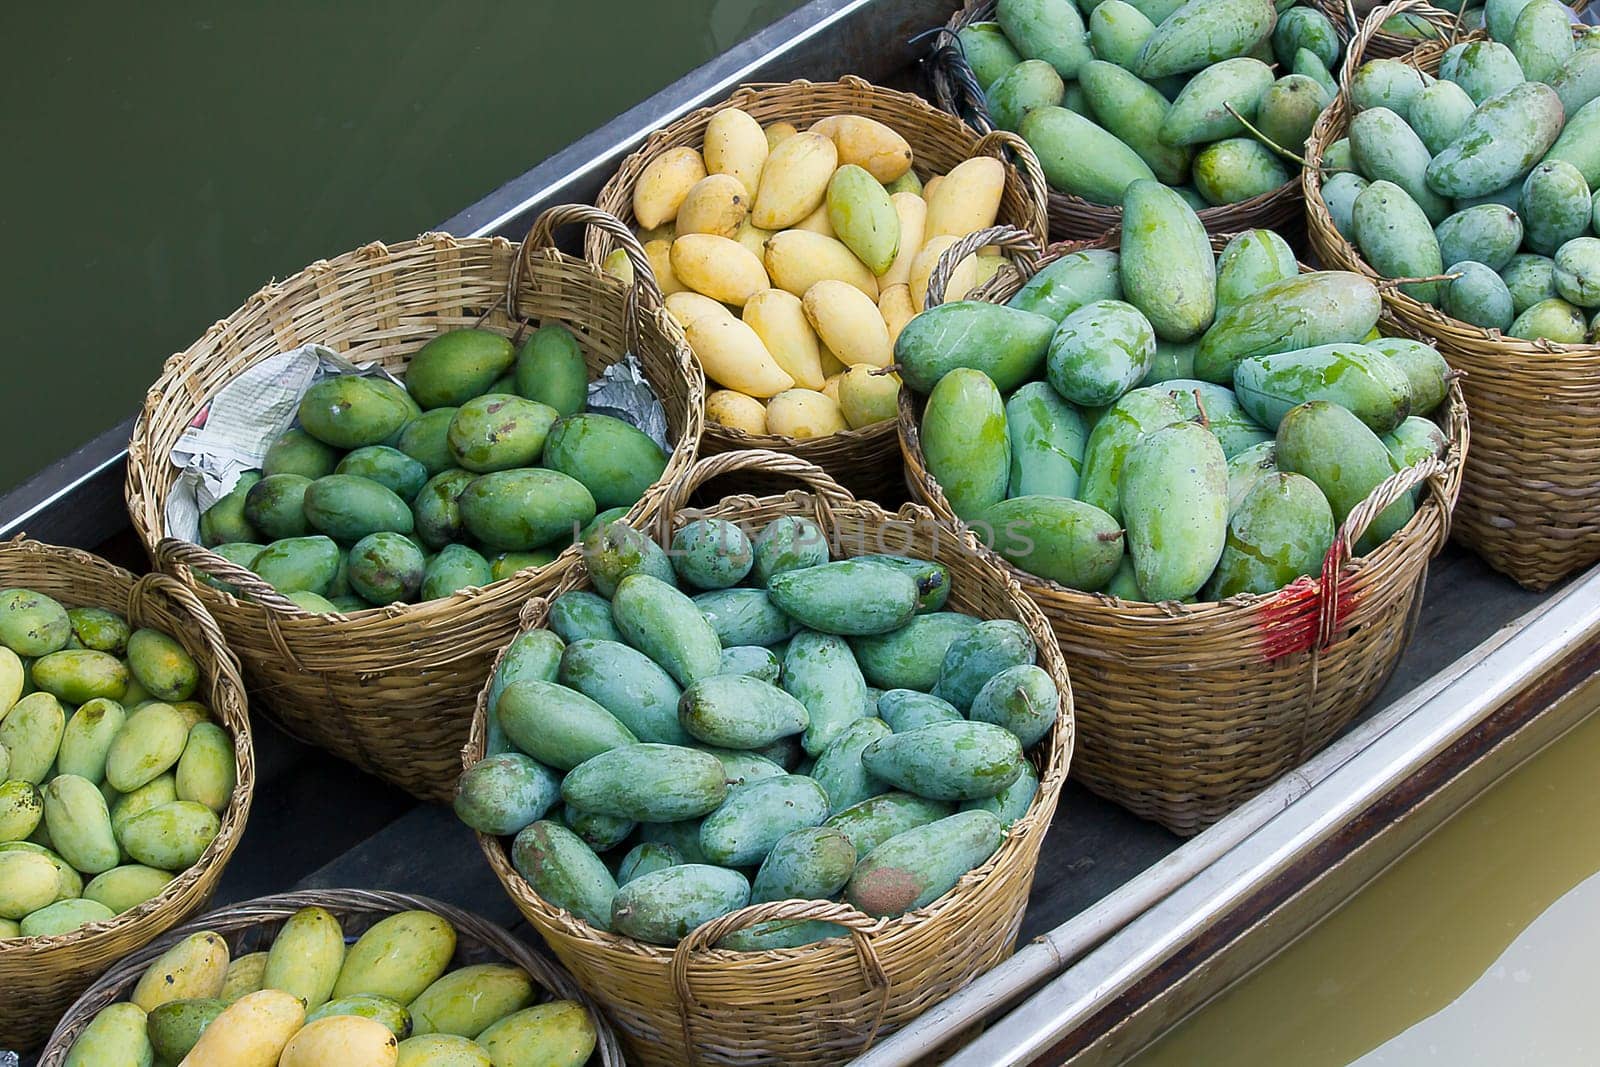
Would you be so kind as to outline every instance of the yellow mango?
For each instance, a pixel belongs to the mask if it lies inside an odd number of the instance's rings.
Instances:
[[[995,275],[1006,260],[1000,255],[979,253],[965,257],[951,273],[944,298],[945,302],[967,299],[971,294]]]
[[[680,147],[662,152],[646,166],[635,185],[632,204],[634,216],[641,227],[652,228],[675,219],[681,205],[694,184],[706,176],[707,171],[700,153],[692,148]]]
[[[129,1000],[147,1012],[161,1005],[175,1000],[217,997],[224,986],[229,965],[229,951],[222,937],[213,932],[204,931],[189,936],[176,944],[151,963],[139,980]]]
[[[278,989],[264,989],[245,995],[230,1005],[205,1028],[199,1040],[178,1067],[275,1067],[289,1042],[304,1022],[305,1006],[298,997]]]
[[[892,347],[885,322],[874,300],[846,282],[828,279],[817,282],[806,293],[802,301],[807,320],[837,357],[849,367],[858,364],[885,367],[892,361]]]
[[[767,134],[756,120],[743,111],[732,107],[723,109],[713,115],[706,128],[703,150],[704,161],[709,173],[730,176],[738,180],[752,198],[757,192],[761,174],[770,151]]]
[[[489,1053],[474,1041],[455,1035],[435,1035],[414,1036],[400,1043],[397,1067],[494,1067]]]
[[[766,244],[764,265],[773,285],[801,297],[818,281],[831,279],[849,282],[875,301],[879,290],[877,278],[847,247],[837,240],[804,230],[787,230],[773,236]]]
[[[598,1040],[593,1021],[584,1006],[572,1001],[556,1001],[527,1008],[497,1021],[479,1035],[478,1041],[489,1053],[496,1067],[581,1067],[589,1061]]]
[[[295,912],[280,929],[269,951],[263,979],[263,987],[288,991],[304,1000],[307,1010],[318,1008],[329,999],[344,962],[345,948],[342,929],[336,917],[321,907],[307,907]]]
[[[823,437],[849,428],[837,403],[822,392],[800,389],[790,389],[773,397],[767,407],[767,425],[771,433],[800,440]]]
[[[945,251],[957,242],[958,238],[947,235],[928,238],[912,267],[909,281],[909,285],[914,307],[918,312],[925,310],[929,279],[932,271]]]
[[[711,174],[697,182],[689,191],[679,209],[676,221],[676,229],[680,237],[689,234],[712,234],[728,238],[734,238],[748,213],[751,196],[738,178],[725,174]]]
[[[823,373],[826,378],[831,378],[843,374],[847,369],[846,365],[824,344],[819,344],[819,357]]]
[[[646,228],[635,226],[635,234],[641,246],[655,240],[663,240],[669,243],[677,236],[676,226],[673,221],[668,221],[659,226]]]
[[[645,243],[643,247],[659,288],[665,296],[685,290],[685,286],[679,281],[674,273],[670,260],[671,241],[664,239],[656,239]]]
[[[847,372],[842,371],[827,377],[822,393],[838,404],[840,398],[839,393],[841,382]]]
[[[897,284],[885,287],[880,294],[878,307],[888,330],[891,346],[895,343],[901,331],[916,313],[909,284]]]
[[[835,143],[839,165],[852,164],[863,167],[880,182],[892,182],[910,170],[913,160],[912,149],[902,136],[881,122],[858,115],[842,115],[823,119],[811,127],[809,131],[829,137]]]
[[[398,1040],[388,1027],[374,1020],[358,1016],[330,1016],[313,1021],[295,1033],[281,1053],[278,1067],[394,1067],[398,1059]]]
[[[261,988],[268,957],[264,950],[247,954],[234,959],[227,969],[225,980],[217,997],[230,1003],[249,993],[256,992]]]
[[[764,134],[768,144],[769,152],[783,141],[795,135],[799,132],[796,126],[787,122],[777,122],[764,127]]]
[[[943,235],[962,236],[994,225],[1005,186],[1005,165],[993,157],[981,156],[966,160],[949,172],[932,192],[927,192],[927,219],[925,227],[925,239]]]
[[[924,184],[921,195],[925,202],[930,199],[934,191],[943,181],[943,176],[939,175],[934,175]]]
[[[109,1005],[98,1012],[75,1040],[65,1060],[65,1067],[147,1067],[154,1061],[154,1051],[148,1038],[146,1013],[133,1004],[122,1002]]]
[[[685,330],[687,340],[708,377],[720,384],[754,397],[765,398],[793,387],[794,381],[773,359],[754,330],[738,319],[706,316],[691,323]]]
[[[899,223],[899,246],[893,262],[879,280],[880,287],[886,287],[909,283],[912,265],[923,244],[927,214],[927,204],[919,195],[908,192],[898,192],[889,197]]]
[[[601,264],[603,272],[622,281],[626,284],[631,285],[634,279],[634,274],[632,262],[623,249],[617,248],[608,253]]]
[[[23,690],[25,673],[21,659],[9,648],[0,645],[0,720],[13,707],[20,698]]]
[[[699,293],[687,290],[671,294],[666,298],[665,305],[668,312],[681,326],[686,327],[694,320],[705,315],[719,315],[732,318],[733,314],[723,304]]]
[[[774,231],[764,229],[754,226],[747,217],[741,224],[734,239],[759,258],[764,258],[766,241],[774,235]]]
[[[683,234],[672,243],[670,254],[671,265],[678,280],[686,286],[715,300],[740,307],[755,293],[771,285],[761,260],[742,245],[729,238],[703,233]]]
[[[767,431],[765,406],[759,400],[733,390],[723,389],[714,391],[706,397],[706,421],[731,429],[736,429],[752,435],[765,435]]]
[[[833,142],[821,134],[805,133],[789,137],[772,150],[763,169],[758,190],[750,217],[755,225],[768,229],[780,229],[794,225],[816,210],[824,201],[828,182],[837,166],[838,154]]]
[[[829,217],[828,208],[826,202],[815,211],[791,228],[822,234],[827,237],[838,238]]]
[[[446,919],[427,911],[405,911],[386,917],[367,930],[347,952],[332,994],[335,999],[364,994],[381,996],[407,1005],[447,970],[457,944],[456,931]]]
[[[861,363],[850,368],[840,379],[838,404],[849,426],[857,429],[896,418],[900,383],[897,375]]]
[[[817,337],[808,320],[800,298],[783,289],[769,288],[753,295],[743,309],[742,318],[757,334],[773,359],[799,386],[809,389],[821,389],[823,378]]]

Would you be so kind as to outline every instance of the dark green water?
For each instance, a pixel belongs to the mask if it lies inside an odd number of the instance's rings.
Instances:
[[[136,410],[163,363],[268,280],[374,239],[399,240],[428,229],[595,127],[798,6],[799,0],[428,2],[423,0],[125,4],[86,0],[62,5],[7,4],[0,14],[0,35],[12,43],[0,68],[1,228],[7,253],[0,262],[0,302],[5,328],[0,359],[0,492]]]

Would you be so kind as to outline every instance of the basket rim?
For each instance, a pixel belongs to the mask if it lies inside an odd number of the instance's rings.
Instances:
[[[317,906],[342,914],[391,915],[414,910],[427,911],[449,921],[459,940],[466,938],[523,968],[544,992],[561,999],[576,1001],[586,1009],[596,1030],[596,1049],[605,1067],[622,1067],[624,1062],[619,1040],[602,1010],[558,962],[544,957],[532,946],[475,913],[429,896],[384,890],[331,888],[301,890],[247,899],[212,909],[168,930],[138,951],[130,953],[94,981],[62,1016],[39,1056],[39,1067],[58,1067],[70,1051],[73,1043],[96,1012],[117,1001],[160,954],[184,938],[200,932],[235,932],[287,918],[301,908]]]
[[[171,577],[157,573],[137,576],[92,554],[26,538],[24,533],[0,544],[0,571],[12,552],[25,552],[64,568],[101,570],[106,579],[127,584],[132,606],[144,610],[138,598],[155,589],[167,600],[167,611],[191,615],[202,633],[213,665],[204,670],[202,677],[211,676],[208,696],[221,695],[222,700],[207,703],[213,718],[228,731],[235,759],[237,782],[219,819],[219,831],[193,865],[175,875],[155,896],[111,918],[89,923],[58,935],[0,939],[0,956],[41,954],[85,946],[99,938],[125,933],[142,921],[159,916],[212,872],[226,866],[244,833],[252,803],[255,784],[253,734],[247,711],[248,702],[237,661],[212,619],[199,603],[188,603],[187,591]],[[134,620],[130,603],[110,606]],[[168,634],[181,643],[185,643],[180,635]]]
[[[868,919],[859,934],[871,938],[909,934],[955,909],[1001,865],[1021,861],[1031,839],[1042,839],[1052,821],[1067,776],[1075,740],[1075,709],[1068,669],[1046,617],[1011,576],[995,573],[1005,595],[1037,643],[1039,660],[1048,670],[1060,693],[1061,707],[1047,740],[1035,743],[1045,762],[1039,773],[1039,787],[1026,813],[1009,826],[999,848],[983,863],[964,874],[953,888],[923,907],[889,918]],[[871,501],[856,500],[813,463],[792,455],[754,450],[719,454],[702,459],[674,485],[674,494],[683,499],[702,481],[731,470],[802,475],[821,495],[838,494],[833,510],[847,509],[872,522],[908,521],[938,524],[979,568],[990,569],[993,564],[966,532],[955,530],[922,505],[906,504],[892,515]],[[694,934],[692,930],[677,947],[658,946],[590,926],[578,917],[545,901],[512,865],[500,837],[475,831],[481,849],[508,894],[522,907],[531,907],[570,936],[582,937],[602,951],[659,966],[673,965]],[[740,961],[854,956],[853,938],[832,938],[796,947],[745,952],[709,947],[698,948],[696,956],[716,964],[732,964]],[[548,604],[563,593],[591,588],[586,569],[580,565],[546,597],[536,598],[524,609],[525,631],[547,628]],[[463,770],[481,759],[486,745],[487,700],[499,658],[474,708],[471,732],[461,754]],[[807,496],[802,490],[756,497],[742,493],[723,498],[712,508],[697,509],[696,514],[736,513],[749,507],[798,502]],[[665,504],[652,538],[671,524],[671,509]],[[765,905],[752,905],[728,914],[734,916]]]
[[[150,388],[132,431],[124,490],[131,522],[144,547],[204,600],[235,611],[258,612],[286,633],[310,634],[351,623],[382,619],[398,627],[431,617],[448,617],[485,596],[498,596],[565,573],[578,559],[577,545],[568,546],[549,563],[519,571],[483,585],[464,588],[448,596],[425,601],[379,605],[349,612],[310,613],[279,597],[241,597],[198,580],[189,564],[166,557],[173,550],[224,568],[233,566],[205,546],[166,536],[163,508],[174,479],[165,469],[171,462],[158,446],[151,418],[166,392],[174,391],[209,345],[242,317],[278,306],[299,283],[345,272],[364,273],[376,262],[431,249],[436,253],[456,249],[519,252],[523,245],[502,236],[460,237],[441,231],[427,231],[412,239],[389,243],[373,241],[330,258],[319,258],[283,280],[271,280],[222,320],[215,323],[185,349],[168,358],[160,376]],[[688,351],[680,329],[664,308],[638,304],[640,320],[667,341],[688,387],[685,427],[668,454],[666,471],[629,510],[630,519],[649,515],[675,469],[686,469],[697,453],[704,425],[705,378],[699,364]],[[582,257],[568,255],[553,247],[536,247],[527,252],[567,269],[585,272],[588,281],[615,289],[619,300],[628,300],[633,290]],[[163,485],[151,498],[154,513],[143,507],[140,484]],[[211,401],[209,396],[185,401],[191,417]],[[503,302],[487,305],[486,312],[501,306]]]
[[[1414,552],[1424,544],[1422,525],[1432,521],[1440,527],[1428,555],[1435,554],[1448,538],[1453,504],[1459,493],[1470,436],[1467,406],[1458,379],[1451,379],[1442,411],[1446,416],[1447,451],[1440,461],[1443,467],[1444,495],[1452,504],[1449,508],[1433,493],[1427,494],[1404,526],[1363,556],[1349,555],[1341,560],[1338,572],[1342,580]],[[1103,592],[1083,592],[1021,569],[980,542],[979,550],[993,557],[996,565],[1027,591],[1039,590],[1076,608],[1108,610],[1133,619],[1203,622],[1226,615],[1265,612],[1277,603],[1297,596],[1307,582],[1318,582],[1318,575],[1304,576],[1268,594],[1241,593],[1221,601],[1202,601],[1194,603],[1129,601]],[[896,425],[902,451],[907,458],[908,481],[915,486],[914,494],[930,489],[934,496],[929,502],[936,514],[947,514],[946,521],[958,522],[936,479],[927,470],[920,443],[919,409],[923,401],[902,389]],[[1036,269],[1079,251],[1120,248],[1120,228],[1093,240],[1060,242],[1047,248]],[[1002,284],[988,285],[965,299],[997,300],[1008,297],[1032,275],[1019,272]],[[1207,234],[1215,253],[1225,245],[1235,234]],[[1341,550],[1337,531],[1330,557]],[[1306,263],[1299,263],[1301,274],[1315,272]]]

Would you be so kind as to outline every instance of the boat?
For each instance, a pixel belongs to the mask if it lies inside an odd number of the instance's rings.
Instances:
[[[966,1067],[1042,1063],[1116,1064],[1130,1057],[1325,917],[1397,857],[1494,783],[1582,721],[1583,709],[1560,699],[1600,670],[1600,566],[1542,594],[1520,588],[1453,544],[1433,562],[1411,644],[1379,698],[1330,747],[1212,827],[1185,841],[1069,783],[1044,850],[1015,957],[863,1053],[857,1063],[874,1067],[944,1061]],[[217,904],[294,888],[352,885],[419,893],[448,900],[516,930],[523,922],[482,858],[472,834],[446,809],[424,804],[286,736],[261,718],[256,733],[258,781],[250,848],[236,855],[222,880]],[[748,83],[857,74],[884,85],[915,87],[930,28],[943,25],[957,5],[951,0],[813,0],[436,226],[457,235],[522,236],[539,211],[558,202],[590,202],[623,158],[657,128]],[[89,441],[0,498],[0,538],[18,535],[92,550],[127,566],[143,563],[123,507],[123,470],[131,419]]]

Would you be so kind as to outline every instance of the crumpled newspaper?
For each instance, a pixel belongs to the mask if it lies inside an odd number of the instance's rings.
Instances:
[[[345,374],[383,377],[402,385],[399,379],[376,364],[355,364],[325,346],[310,344],[256,363],[218,391],[171,450],[170,460],[183,470],[168,495],[164,516],[167,535],[198,543],[200,515],[233,488],[243,473],[260,467],[272,442],[295,423],[299,401],[311,386],[323,378]],[[618,418],[646,433],[665,450],[670,451],[669,430],[664,408],[647,381],[636,357],[631,354],[608,367],[588,387],[588,410]]]

